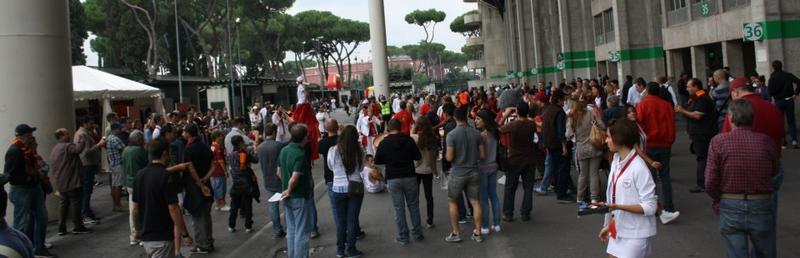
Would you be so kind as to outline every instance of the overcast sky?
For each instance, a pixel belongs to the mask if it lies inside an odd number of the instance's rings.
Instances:
[[[426,37],[421,27],[406,23],[404,19],[405,15],[417,9],[428,9],[432,8],[443,11],[447,14],[446,20],[436,26],[435,41],[444,44],[448,50],[459,52],[466,41],[461,34],[450,32],[449,25],[454,18],[466,12],[477,8],[477,3],[465,3],[461,0],[384,0],[384,6],[386,19],[387,41],[389,45],[399,46],[417,43]],[[296,0],[295,4],[288,12],[292,14],[313,9],[331,12],[337,16],[354,20],[369,22],[368,0]],[[84,50],[87,56],[87,64],[91,66],[97,66],[97,54],[91,52],[89,41],[93,38],[93,34],[84,42]],[[370,59],[370,42],[364,42],[355,53],[361,61]],[[293,55],[289,54],[289,59],[293,59]]]

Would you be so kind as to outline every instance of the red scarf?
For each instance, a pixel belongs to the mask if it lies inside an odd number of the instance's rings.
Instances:
[[[20,139],[16,138],[12,140],[12,144],[17,146],[23,153],[25,165],[25,170],[27,175],[35,175],[37,170],[36,168],[37,158],[36,159],[37,154],[35,149],[29,149]]]

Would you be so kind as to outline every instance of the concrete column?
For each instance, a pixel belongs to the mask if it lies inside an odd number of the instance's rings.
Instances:
[[[4,150],[14,135],[14,127],[20,123],[26,123],[38,129],[35,133],[38,143],[38,153],[47,160],[56,140],[52,135],[55,129],[63,127],[73,129],[75,124],[73,101],[69,36],[68,1],[29,0],[23,1],[7,1],[0,1],[0,41],[0,78],[3,78],[3,94],[0,94],[0,141]],[[57,218],[55,196],[49,195],[47,204],[51,218]],[[13,206],[9,200],[9,208],[7,212],[9,220],[13,217]],[[0,159],[0,167],[4,166],[4,160]]]
[[[576,11],[574,10],[568,10],[568,5],[566,0],[557,0],[557,16],[559,21],[558,24],[558,31],[557,35],[559,35],[560,51],[561,53],[575,51],[572,44],[571,39],[571,33],[569,29],[570,21],[569,11]],[[575,78],[573,69],[565,69],[557,74],[561,77],[566,78],[569,80]]]
[[[667,74],[667,78],[677,78],[686,68],[683,67],[683,57],[682,53],[678,50],[666,50]]]
[[[729,67],[731,74],[737,77],[742,76],[746,76],[744,73],[744,62],[742,50],[742,46],[741,42],[733,40],[735,41],[725,41],[721,42],[722,48],[723,62],[723,66]]]
[[[385,20],[383,0],[369,0],[368,4],[369,6],[371,50],[374,86],[376,96],[384,95],[388,97],[389,93],[388,66],[386,50],[386,37]]]
[[[697,78],[701,78],[702,79],[707,78],[706,70],[707,66],[707,61],[706,52],[704,48],[700,46],[693,46],[690,48],[691,56],[691,65],[692,75]]]

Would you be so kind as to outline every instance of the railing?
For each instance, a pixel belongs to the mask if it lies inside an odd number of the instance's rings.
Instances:
[[[468,25],[476,24],[480,24],[481,22],[481,17],[479,13],[474,13],[476,14],[470,14],[464,15],[464,23]]]
[[[750,5],[750,0],[723,0],[723,6],[725,11],[732,10],[748,6]]]
[[[481,37],[469,37],[467,38],[466,39],[466,46],[470,46],[483,45],[483,38]]]
[[[668,12],[668,24],[671,26],[680,24],[685,23],[689,21],[688,13],[687,12],[686,7],[682,8],[681,8],[673,10]]]
[[[607,43],[616,41],[615,40],[615,38],[614,31],[607,31],[605,34],[605,42]]]

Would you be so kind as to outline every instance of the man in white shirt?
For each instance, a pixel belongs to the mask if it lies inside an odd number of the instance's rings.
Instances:
[[[392,109],[394,114],[398,113],[401,111],[400,104],[402,102],[399,97],[395,95],[393,98],[392,103]]]
[[[247,147],[248,146],[252,146],[253,142],[242,130],[244,127],[244,119],[240,118],[233,119],[233,126],[230,131],[225,137],[224,141],[226,154],[234,151],[234,147],[231,141],[234,135],[238,135],[242,137]]]
[[[266,122],[269,114],[268,106],[269,105],[265,102],[261,109],[259,111],[259,115],[261,119],[262,123]]]
[[[634,86],[634,90],[629,90],[627,98],[627,104],[632,105],[630,106],[635,106],[641,101],[643,92],[645,88],[645,84],[644,79],[640,77],[635,80]]]
[[[288,126],[288,117],[284,110],[282,106],[277,105],[277,110],[273,114],[271,119],[273,124],[277,125],[277,131],[276,140],[280,142],[287,142],[290,137]]]

